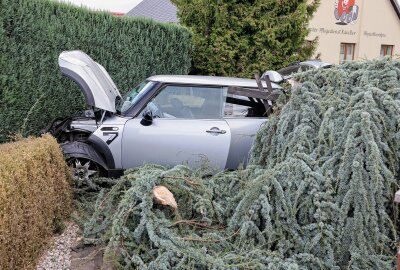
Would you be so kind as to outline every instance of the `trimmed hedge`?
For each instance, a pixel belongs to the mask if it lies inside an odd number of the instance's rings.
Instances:
[[[68,179],[68,171],[58,144],[49,134],[39,138],[22,139],[21,141],[0,145],[0,269],[4,270],[11,269],[29,269],[34,268],[36,262],[44,247],[49,236],[60,227],[62,220],[68,216],[71,210],[72,194],[71,184]]]
[[[123,94],[147,77],[156,74],[187,74],[190,67],[191,33],[181,26],[158,23],[152,20],[127,17],[114,17],[108,13],[94,12],[53,1],[37,0],[0,0],[0,142],[5,141],[9,133],[19,132],[24,135],[37,134],[52,118],[69,116],[81,111],[85,105],[83,96],[78,87],[69,79],[61,76],[58,65],[58,56],[62,51],[79,49],[87,53],[106,68]]]

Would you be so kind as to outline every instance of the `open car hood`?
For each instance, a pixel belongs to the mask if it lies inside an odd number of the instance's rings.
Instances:
[[[75,50],[77,51],[66,51],[61,53],[58,60],[61,71],[61,73],[75,81],[80,87],[85,97],[87,104],[107,111],[115,113],[116,111],[115,104],[116,98],[121,96],[116,86],[107,72],[103,67],[88,56],[88,55],[81,51]]]

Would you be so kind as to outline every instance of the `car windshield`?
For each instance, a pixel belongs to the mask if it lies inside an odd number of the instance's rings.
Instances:
[[[123,99],[118,101],[117,104],[117,109],[118,113],[123,115],[126,112],[132,107],[136,104],[136,102],[140,100],[142,96],[146,93],[148,89],[152,87],[155,83],[150,81],[144,81],[138,85],[126,94]]]

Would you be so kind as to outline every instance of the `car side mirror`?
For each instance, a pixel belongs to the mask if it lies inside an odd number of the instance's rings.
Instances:
[[[269,76],[270,81],[276,83],[280,83],[284,81],[284,79],[282,75],[276,71],[273,71],[271,70],[264,73],[261,78],[262,80],[266,80],[266,77]]]
[[[147,110],[143,113],[143,117],[140,123],[144,126],[148,126],[152,125],[153,119],[153,114],[151,110]]]

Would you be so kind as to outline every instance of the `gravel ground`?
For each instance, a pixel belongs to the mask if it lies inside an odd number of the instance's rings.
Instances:
[[[73,223],[69,223],[63,233],[60,235],[53,237],[52,243],[49,247],[47,252],[42,256],[37,266],[36,270],[71,270],[71,247],[75,246],[78,240],[78,231],[79,229],[77,225]]]

